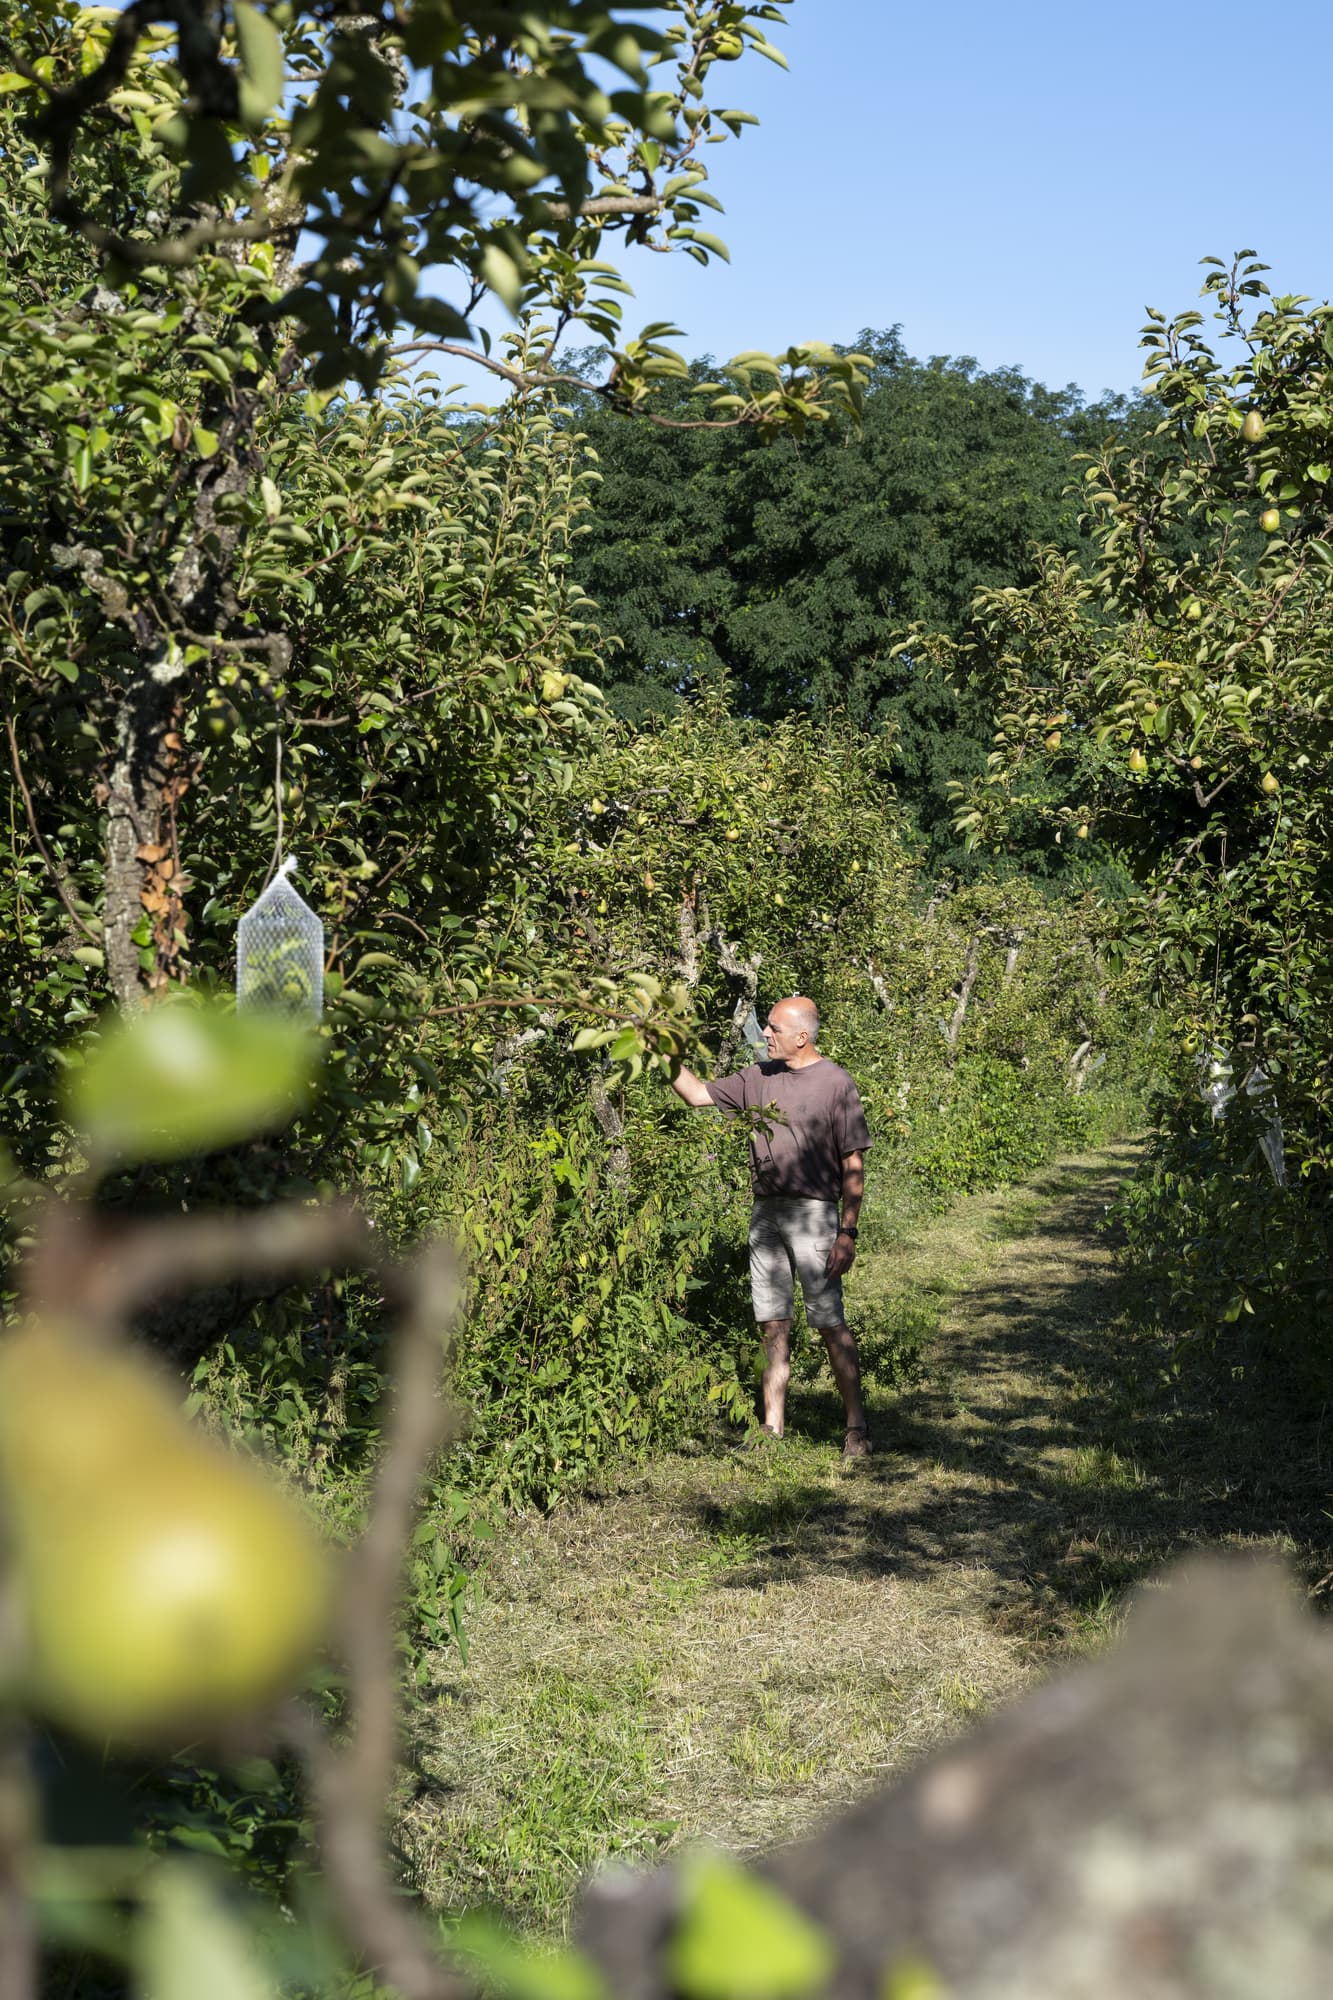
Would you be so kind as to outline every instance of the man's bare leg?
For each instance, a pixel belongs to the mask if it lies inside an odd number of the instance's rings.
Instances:
[[[848,1430],[864,1430],[867,1424],[862,1402],[859,1357],[854,1335],[846,1323],[820,1329],[834,1378],[844,1403]]]
[[[762,1383],[763,1420],[765,1427],[777,1436],[783,1435],[785,1420],[785,1400],[790,1377],[791,1337],[792,1322],[789,1318],[759,1322],[765,1347],[766,1362]]]

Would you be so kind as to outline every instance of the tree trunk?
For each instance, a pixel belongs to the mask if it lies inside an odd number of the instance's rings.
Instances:
[[[1015,975],[1020,951],[1028,933],[1021,929],[1013,932],[1008,939],[1002,982],[1003,989],[1007,990],[1011,984]]]
[[[128,1011],[144,1003],[147,990],[140,970],[139,949],[133,935],[144,916],[145,863],[140,850],[160,845],[164,787],[170,770],[172,727],[183,669],[178,657],[166,653],[148,664],[137,682],[128,690],[119,713],[115,758],[109,775],[105,830],[104,934],[107,978],[118,1006]]]

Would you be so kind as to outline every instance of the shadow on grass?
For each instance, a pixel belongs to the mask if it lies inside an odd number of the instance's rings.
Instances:
[[[1233,1382],[1225,1369],[1181,1371],[1161,1334],[1132,1325],[1133,1274],[1081,1255],[1134,1162],[1129,1154],[1108,1168],[1054,1170],[1031,1186],[1033,1201],[1006,1216],[997,1232],[1015,1244],[988,1275],[954,1293],[952,1351],[933,1380],[894,1399],[870,1399],[878,1454],[832,1480],[822,1451],[842,1443],[842,1415],[830,1388],[794,1387],[789,1403],[790,1452],[773,1454],[751,1495],[727,1503],[699,1502],[701,1524],[714,1533],[750,1535],[760,1547],[728,1580],[739,1586],[830,1571],[913,1580],[953,1569],[991,1572],[993,1617],[1008,1630],[1061,1645],[1145,1573],[1175,1553],[1201,1546],[1261,1544],[1282,1549],[1312,1586],[1333,1567],[1329,1513],[1333,1468],[1333,1411],[1275,1360]]]

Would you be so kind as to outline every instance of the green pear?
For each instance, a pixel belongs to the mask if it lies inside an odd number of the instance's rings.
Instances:
[[[28,1699],[43,1713],[96,1739],[160,1742],[206,1732],[282,1692],[310,1659],[326,1623],[330,1582],[327,1553],[300,1508],[262,1471],[201,1433],[181,1415],[169,1390],[150,1367],[128,1350],[64,1330],[40,1329],[10,1336],[0,1348],[0,1493],[16,1579]]]

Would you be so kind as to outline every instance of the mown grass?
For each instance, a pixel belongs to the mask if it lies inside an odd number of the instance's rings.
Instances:
[[[399,1822],[405,1868],[442,1912],[490,1902],[536,1935],[560,1935],[581,1875],[610,1859],[646,1861],[682,1840],[707,1835],[743,1852],[785,1841],[905,1767],[1050,1666],[1098,1649],[1116,1632],[1128,1588],[1174,1550],[1214,1543],[1282,1549],[1313,1584],[1333,1569],[1326,1514],[1333,1429],[1295,1397],[1247,1400],[1223,1369],[1210,1386],[1181,1376],[1160,1337],[1132,1325],[1132,1273],[1117,1269],[1099,1225],[1134,1156],[1123,1146],[1051,1169],[1024,1188],[976,1198],[881,1243],[861,1260],[851,1302],[868,1348],[871,1416],[883,1450],[851,1471],[840,1465],[841,1417],[816,1347],[797,1371],[783,1445],[747,1453],[714,1436],[549,1516],[515,1522],[498,1545],[473,1628],[470,1663],[441,1654],[427,1704],[415,1716],[416,1787]]]

